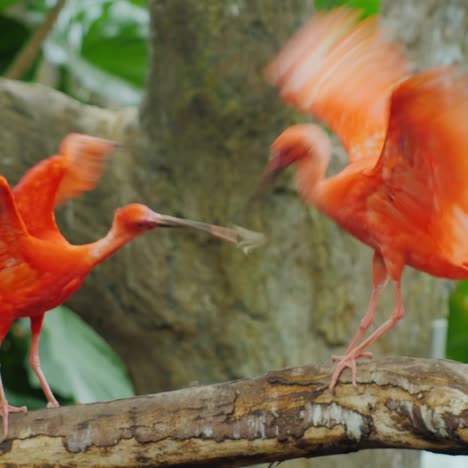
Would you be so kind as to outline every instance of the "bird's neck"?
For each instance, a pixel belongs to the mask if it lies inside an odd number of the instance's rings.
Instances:
[[[88,257],[89,263],[94,266],[104,261],[111,256],[124,245],[133,239],[135,235],[118,229],[114,226],[112,226],[108,233],[102,238],[97,241],[87,245]]]
[[[317,204],[320,193],[320,188],[325,180],[325,176],[329,163],[331,157],[327,154],[321,154],[311,151],[297,162],[297,167],[295,177],[297,188],[306,203],[311,204]]]

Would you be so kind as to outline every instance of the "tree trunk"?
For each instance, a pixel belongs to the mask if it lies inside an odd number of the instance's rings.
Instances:
[[[197,386],[171,392],[95,404],[79,405],[12,416],[9,439],[0,446],[0,463],[28,466],[94,466],[209,467],[213,468],[247,466],[257,462],[268,462],[368,449],[399,447],[430,450],[454,454],[468,454],[468,379],[466,375],[468,365],[449,361],[407,358],[388,358],[363,364],[358,391],[347,378],[337,386],[333,394],[327,390],[331,373],[319,367],[293,368],[269,373],[262,377],[206,386]]]
[[[88,242],[106,233],[115,207],[138,200],[158,211],[223,224],[235,223],[266,233],[270,243],[246,257],[238,250],[201,235],[174,231],[150,233],[138,239],[93,271],[83,287],[68,304],[109,341],[127,363],[138,394],[182,387],[192,382],[209,383],[257,375],[269,369],[329,361],[330,353],[344,350],[366,308],[371,289],[370,250],[339,230],[328,218],[305,206],[296,195],[291,180],[285,177],[270,194],[248,201],[267,158],[270,143],[288,124],[305,119],[289,110],[263,80],[261,71],[279,47],[312,12],[311,0],[262,0],[244,1],[154,0],[149,2],[151,19],[151,58],[145,98],[140,110],[126,109],[116,112],[83,105],[40,86],[0,80],[0,170],[13,184],[29,166],[55,151],[62,136],[75,130],[112,138],[128,145],[127,154],[116,154],[98,190],[80,200],[71,202],[60,211],[60,223],[71,242]],[[468,8],[467,1],[409,3],[403,0],[384,1],[384,13],[400,37],[412,47],[412,57],[425,66],[447,59],[463,60],[463,14]],[[394,353],[421,356],[428,355],[431,319],[445,314],[445,282],[408,270],[403,282],[407,318],[372,349],[376,355]],[[416,455],[403,452],[346,455],[346,466],[385,466],[405,459],[403,466],[415,466]],[[392,294],[386,294],[376,320],[381,321],[391,312]],[[341,457],[320,461],[321,467],[340,466],[344,461]],[[291,462],[287,467],[308,466],[306,462]]]

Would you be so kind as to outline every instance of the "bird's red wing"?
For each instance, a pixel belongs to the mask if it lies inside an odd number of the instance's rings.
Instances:
[[[42,161],[28,171],[13,190],[17,206],[29,232],[36,237],[53,239],[62,237],[55,223],[54,209],[59,204],[65,202],[68,198],[77,197],[83,192],[94,189],[104,169],[105,158],[114,147],[113,143],[107,140],[80,134],[70,134],[63,141],[58,154]]]
[[[378,156],[382,148],[388,121],[388,100],[393,87],[406,75],[409,68],[406,58],[399,44],[389,39],[375,17],[358,22],[360,12],[345,8],[337,8],[329,12],[316,14],[286,45],[266,70],[267,78],[278,87],[282,98],[300,110],[321,120],[335,132],[344,145],[351,160],[361,157]]]
[[[60,184],[56,199],[56,204],[62,204],[69,198],[73,198],[80,195],[84,192],[93,190],[96,186],[104,170],[105,162],[107,156],[115,147],[114,143],[105,139],[79,134],[69,134],[63,141],[60,148],[60,154],[67,160],[68,168]]]
[[[51,157],[42,161],[37,164],[26,173],[15,187],[13,191],[17,208],[30,234],[38,238],[61,239],[62,237],[58,228],[56,225],[54,212],[55,202],[59,186],[67,170],[68,166],[66,159],[59,155]]]
[[[22,254],[21,248],[22,240],[26,238],[28,234],[25,226],[17,210],[13,196],[9,186],[5,178],[0,176],[0,293],[3,297],[2,291],[8,290],[10,293],[20,286],[27,285],[36,278],[37,274],[35,270],[30,266]]]
[[[381,178],[383,183],[380,190],[404,219],[409,220],[436,239],[442,247],[460,260],[467,254],[468,202],[468,160],[467,153],[468,131],[468,75],[450,66],[415,75],[401,84],[392,94],[388,132],[382,154],[373,172]]]
[[[8,183],[4,177],[0,175],[0,249],[9,250],[14,249],[18,239],[18,238],[28,235],[23,221],[18,213],[14,198]]]

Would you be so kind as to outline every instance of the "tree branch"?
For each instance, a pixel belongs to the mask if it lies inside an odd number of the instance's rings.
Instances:
[[[0,445],[0,463],[26,464],[30,466],[44,464],[110,466],[242,466],[262,462],[343,453],[372,448],[402,448],[423,449],[453,454],[468,454],[468,366],[450,361],[407,358],[389,358],[360,365],[358,388],[353,388],[347,372],[333,395],[327,389],[330,377],[329,370],[316,367],[297,368],[271,372],[262,377],[145,396],[110,402],[37,411],[24,415],[11,415],[10,437]]]

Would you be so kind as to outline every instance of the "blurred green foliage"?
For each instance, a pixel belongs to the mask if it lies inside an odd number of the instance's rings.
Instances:
[[[140,101],[147,68],[149,18],[144,0],[67,0],[55,24],[44,45],[40,59],[35,65],[31,78],[44,81],[44,66],[53,67],[55,74],[54,82],[44,82],[76,98],[87,101],[94,97],[97,102],[134,105]],[[45,18],[50,10],[55,5],[55,0],[17,0],[8,2],[10,9],[3,5],[0,11],[0,28],[2,41],[0,41],[0,72],[4,71],[25,41]]]
[[[0,11],[0,29],[1,33],[0,48],[0,74],[3,74],[13,58],[21,48],[23,44],[29,36],[29,29],[21,22],[13,18],[9,18],[1,14],[1,9]]]
[[[449,302],[449,313],[448,326],[447,347],[446,352],[447,358],[468,363],[468,281],[463,281],[458,283],[455,289],[452,293]]]
[[[105,341],[101,338],[75,314],[64,307],[60,307],[46,314],[40,341],[40,355],[42,368],[52,389],[61,404],[77,402],[83,403],[129,397],[134,394],[126,370],[122,362]],[[15,323],[0,349],[0,357],[2,377],[10,404],[21,406],[26,405],[31,409],[44,407],[45,401],[39,382],[29,365],[30,334],[29,327],[29,320],[23,319]]]
[[[94,77],[100,82],[101,77],[108,80],[107,85],[117,78],[116,93],[122,92],[126,87],[128,93],[138,95],[144,84],[147,66],[147,52],[148,16],[146,10],[135,4],[140,2],[130,2],[126,0],[69,0],[61,15],[45,49],[49,59],[58,63],[66,63],[78,80],[88,83]],[[95,87],[94,91],[98,92],[101,87]]]
[[[0,3],[0,11],[5,10],[15,4],[18,3],[18,0],[2,0]]]
[[[380,0],[315,0],[315,5],[317,9],[331,9],[335,7],[344,5],[362,10],[363,12],[363,16],[369,16],[374,15],[378,13],[380,8]]]
[[[77,400],[82,403],[107,400],[131,396],[133,392],[125,369],[122,362],[106,342],[75,314],[63,306],[47,313],[40,343],[40,354],[43,361],[42,367],[47,377],[49,384],[62,396],[68,399]],[[31,368],[27,366],[29,382],[32,387],[40,388],[39,383]]]

